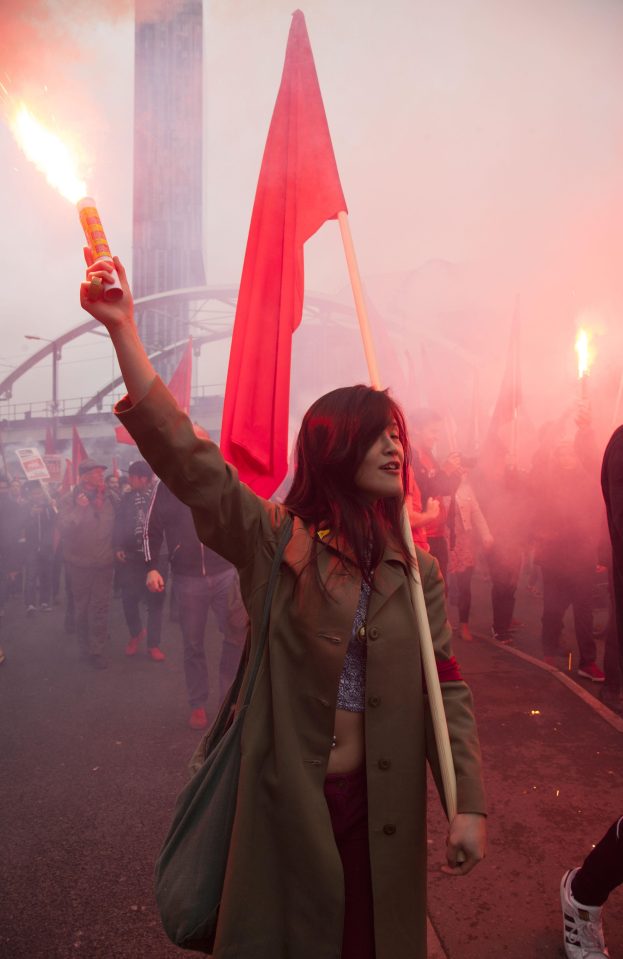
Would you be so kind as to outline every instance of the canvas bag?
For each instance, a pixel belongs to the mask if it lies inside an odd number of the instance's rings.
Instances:
[[[240,745],[243,725],[266,644],[272,600],[283,553],[292,533],[292,517],[287,517],[273,562],[266,592],[259,640],[255,657],[249,673],[244,699],[233,719],[235,705],[242,686],[250,652],[245,648],[236,677],[203,746],[205,761],[178,797],[172,823],[157,860],[155,870],[155,894],[165,932],[173,943],[179,947],[212,953],[234,818],[240,767]]]

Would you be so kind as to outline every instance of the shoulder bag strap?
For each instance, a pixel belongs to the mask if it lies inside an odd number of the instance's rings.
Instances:
[[[259,640],[255,658],[250,672],[244,699],[242,706],[249,706],[255,682],[260,666],[267,639],[272,601],[277,580],[279,575],[281,563],[285,549],[291,537],[293,522],[292,516],[288,513],[282,530],[273,561],[266,591]]]

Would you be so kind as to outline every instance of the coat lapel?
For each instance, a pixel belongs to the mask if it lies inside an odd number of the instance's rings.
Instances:
[[[408,586],[408,573],[405,561],[401,553],[389,544],[385,550],[382,561],[376,571],[374,579],[374,589],[370,598],[370,603],[368,613],[368,622],[372,622],[395,593],[400,589]]]

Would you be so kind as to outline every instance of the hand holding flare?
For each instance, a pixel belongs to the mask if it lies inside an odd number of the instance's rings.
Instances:
[[[100,297],[109,302],[115,302],[123,296],[123,290],[114,267],[110,250],[94,200],[90,197],[84,197],[77,204],[80,220],[88,245],[91,261],[87,260],[87,264],[108,264],[112,269],[105,270],[103,275],[92,275],[89,293],[89,299],[94,300]]]

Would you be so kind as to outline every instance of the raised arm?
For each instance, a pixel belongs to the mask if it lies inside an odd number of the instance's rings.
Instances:
[[[156,373],[141,341],[134,320],[134,305],[125,270],[118,257],[114,257],[114,261],[103,260],[93,263],[91,251],[85,247],[85,258],[87,262],[87,281],[80,283],[80,305],[107,329],[116,352],[121,372],[132,404],[136,404],[145,396],[156,377]],[[100,283],[112,273],[114,268],[117,272],[123,291],[122,299],[112,302],[106,302],[100,297],[101,289]]]
[[[239,480],[237,471],[226,463],[215,444],[197,435],[189,418],[179,407],[154,370],[135,328],[132,297],[123,265],[116,257],[114,261],[123,291],[122,299],[109,304],[99,298],[99,282],[108,272],[104,261],[87,267],[87,280],[81,284],[80,297],[83,308],[104,325],[110,335],[128,391],[128,398],[117,405],[116,412],[135,440],[142,455],[174,495],[191,509],[200,540],[240,569],[252,560],[262,540],[271,542],[270,550],[278,540],[277,530],[286,514],[277,507],[261,499]]]

